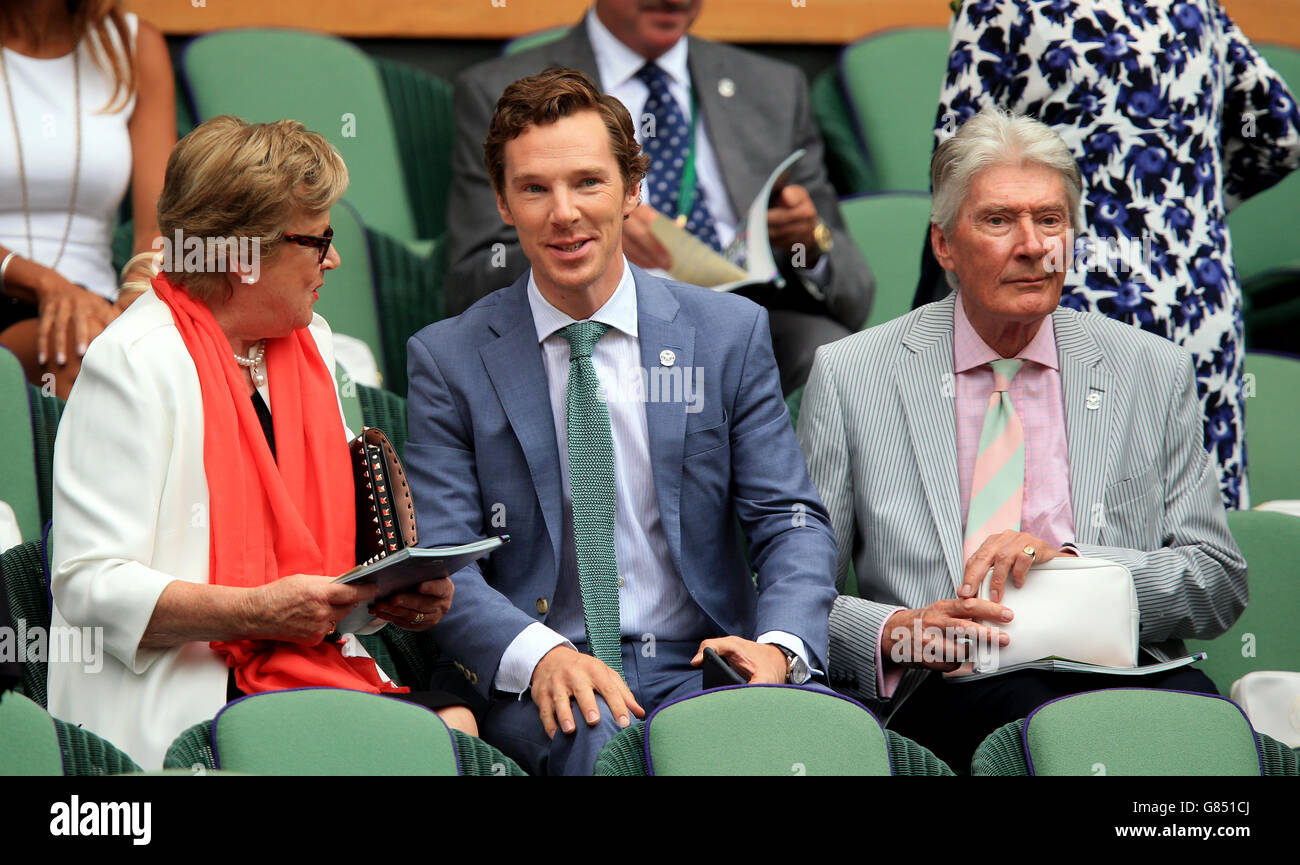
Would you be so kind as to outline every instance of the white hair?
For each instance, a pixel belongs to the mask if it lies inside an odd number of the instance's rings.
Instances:
[[[1068,217],[1072,226],[1077,224],[1082,190],[1081,173],[1069,148],[1051,127],[1031,117],[1014,114],[987,106],[936,148],[931,161],[931,179],[933,195],[930,221],[948,235],[955,225],[958,212],[968,196],[974,177],[981,171],[992,166],[1038,164],[1055,171],[1061,176],[1068,201]],[[952,273],[948,282],[953,283]]]

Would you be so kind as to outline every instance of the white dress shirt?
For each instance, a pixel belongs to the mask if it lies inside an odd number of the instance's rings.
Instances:
[[[631,269],[623,259],[621,278],[611,298],[590,318],[611,327],[593,348],[592,362],[605,394],[610,418],[616,478],[615,548],[618,568],[621,631],[624,638],[639,641],[651,633],[656,641],[687,641],[713,631],[709,619],[692,598],[674,568],[657,501],[650,458],[644,387],[640,387],[642,368],[637,321],[637,296]],[[586,641],[572,516],[567,441],[567,392],[571,349],[561,330],[577,321],[547,302],[529,272],[528,297],[543,357],[554,421],[564,497],[561,566],[547,624],[533,623],[517,636],[504,653],[493,684],[497,689],[518,694],[528,689],[535,666],[554,646]],[[764,633],[757,641],[782,644],[807,661],[806,647],[798,637],[778,630]]]

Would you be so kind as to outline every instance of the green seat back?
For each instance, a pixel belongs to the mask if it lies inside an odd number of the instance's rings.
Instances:
[[[310,688],[265,693],[236,700],[221,710],[213,720],[212,739],[216,768],[240,772],[323,776],[358,775],[458,775],[458,769],[453,736],[434,712],[411,703],[362,692],[327,688]]]
[[[40,706],[21,694],[8,692],[0,695],[0,757],[0,776],[57,776],[63,774],[63,764],[54,719]]]
[[[742,686],[704,692],[660,707],[646,719],[645,744],[648,770],[655,775],[890,775],[891,771],[885,732],[874,716],[862,706],[836,694],[787,686]]]
[[[1300,519],[1288,514],[1264,511],[1229,511],[1228,518],[1230,529],[1247,562],[1250,596],[1249,605],[1231,629],[1213,641],[1187,640],[1188,651],[1206,651],[1207,659],[1198,665],[1223,693],[1227,693],[1233,682],[1250,672],[1265,670],[1300,670],[1300,629],[1296,624],[1300,617],[1300,566],[1294,553],[1300,546]]]
[[[365,425],[383,430],[397,452],[402,455],[407,437],[407,402],[405,398],[386,390],[377,389],[358,384],[358,396]]]
[[[1052,701],[1038,708],[1026,719],[1023,735],[1032,775],[1260,775],[1262,768],[1254,733],[1242,710],[1226,698],[1185,692],[1138,689],[1118,689],[1088,692]]]
[[[58,426],[67,401],[29,384],[28,396],[31,409],[31,421],[36,463],[37,487],[42,526],[52,519],[52,472],[53,454]]]
[[[345,424],[354,436],[359,435],[364,422],[360,403],[358,397],[359,384],[352,380],[343,368],[336,365],[335,374],[336,385],[338,389],[342,406]]]
[[[1244,280],[1268,270],[1289,265],[1300,265],[1300,172],[1293,172],[1273,187],[1247,200],[1231,212],[1228,219],[1232,242],[1234,262],[1240,279]],[[1290,46],[1255,42],[1256,50],[1286,82],[1293,95],[1300,94],[1300,49]]]
[[[501,51],[502,55],[511,55],[535,47],[553,42],[562,37],[570,28],[566,26],[553,28],[536,31],[519,36],[505,43]]]
[[[948,31],[942,28],[904,28],[873,35],[847,46],[839,60],[840,80],[878,187],[882,190],[914,190],[928,193],[934,122],[942,81],[946,70],[949,41]]]
[[[0,570],[2,574],[9,614],[15,628],[31,633],[40,628],[48,635],[51,619],[51,608],[47,585],[47,561],[44,553],[42,540],[39,536],[33,540],[26,541],[0,554]],[[47,706],[47,663],[44,656],[34,657],[28,652],[22,663],[21,692],[42,707]]]
[[[333,244],[340,258],[340,267],[326,273],[324,285],[314,309],[326,319],[334,332],[354,337],[366,343],[377,361],[381,374],[385,372],[385,359],[372,269],[365,229],[354,207],[347,200],[341,200],[331,210],[331,226],[334,232]]]
[[[381,233],[371,231],[368,236],[384,349],[385,388],[404,397],[407,392],[407,357],[406,344],[409,338],[426,325],[443,318],[443,280],[446,269],[446,245],[444,236],[423,244],[419,252]]]
[[[836,69],[828,68],[814,78],[810,86],[810,101],[813,114],[826,146],[826,163],[831,182],[839,194],[844,195],[863,193],[878,188],[844,98]]]
[[[268,122],[287,118],[297,120],[329,140],[339,151],[350,170],[349,199],[365,219],[367,225],[405,242],[417,238],[414,214],[407,193],[395,128],[380,75],[371,59],[353,44],[333,36],[292,30],[252,29],[219,31],[199,37],[188,44],[180,57],[179,74],[192,99],[196,118],[202,121],[221,114],[232,114],[250,122]]]
[[[888,321],[910,311],[920,272],[921,249],[917,243],[925,234],[930,215],[930,197],[924,193],[896,192],[867,195],[841,201],[840,209],[850,234],[875,275],[876,289],[871,311],[864,328]]]
[[[419,238],[439,238],[446,230],[446,212],[452,177],[452,152],[455,140],[455,122],[452,85],[440,78],[401,62],[377,59],[376,63],[387,95],[389,107],[395,125],[407,192],[412,205]]]
[[[21,365],[16,356],[0,346],[0,403],[3,407],[0,417],[0,453],[4,454],[5,469],[0,474],[0,501],[6,502],[13,509],[21,536],[27,540],[40,537],[42,526],[36,470],[35,452],[28,399],[28,384]]]
[[[1296,455],[1297,432],[1300,428],[1300,357],[1248,352],[1245,363],[1246,385],[1246,453],[1251,502],[1256,505],[1276,499],[1300,499],[1300,462]]]

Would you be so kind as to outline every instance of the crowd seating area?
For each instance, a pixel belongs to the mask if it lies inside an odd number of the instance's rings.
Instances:
[[[407,65],[373,58],[345,39],[299,30],[228,30],[196,37],[183,49],[176,70],[180,135],[204,119],[229,112],[252,122],[294,117],[331,140],[352,171],[348,195],[332,212],[333,241],[346,265],[330,275],[317,307],[337,332],[361,340],[375,356],[383,387],[361,384],[339,371],[347,426],[383,428],[400,452],[406,437],[406,339],[441,316],[454,121],[449,83]],[[1060,700],[988,737],[970,766],[947,766],[927,749],[887,729],[869,710],[845,698],[780,686],[713,690],[669,705],[610,741],[597,764],[597,774],[1090,775],[1104,762],[1107,774],[1298,774],[1299,730],[1255,728],[1237,705],[1220,697],[1119,688]],[[909,311],[920,271],[920,242],[929,216],[928,173],[936,92],[945,68],[948,39],[943,29],[910,28],[884,32],[845,46],[838,63],[811,82],[815,115],[827,144],[827,160],[848,228],[877,277],[876,299],[866,328]],[[513,776],[524,774],[514,762],[478,739],[448,729],[421,707],[350,691],[306,689],[246,697],[180,735],[167,756],[166,771],[324,775],[381,774]],[[1300,357],[1293,356],[1300,306],[1300,182],[1299,171],[1230,215],[1234,253],[1246,301],[1249,473],[1253,501],[1300,500],[1300,462],[1295,456],[1300,417]],[[13,507],[25,543],[4,552],[0,564],[10,617],[31,627],[50,626],[48,526],[51,508],[51,461],[63,401],[27,383],[14,356],[0,350],[0,499]],[[1250,566],[1251,604],[1236,625],[1219,639],[1188,645],[1209,654],[1204,669],[1225,692],[1243,677],[1269,670],[1300,670],[1300,571],[1293,552],[1300,546],[1300,517],[1263,511],[1230,512],[1230,527]],[[46,713],[44,661],[27,660],[19,688],[0,699],[0,774],[99,775],[142,771],[111,743]],[[362,640],[380,665],[403,684],[425,683],[439,655],[432,638],[391,627]],[[1260,51],[1300,93],[1300,49],[1256,43]],[[114,249],[121,267],[131,250],[130,213],[123,213]],[[509,52],[559,35],[547,30],[507,44]],[[802,396],[798,391],[787,400],[793,422]]]

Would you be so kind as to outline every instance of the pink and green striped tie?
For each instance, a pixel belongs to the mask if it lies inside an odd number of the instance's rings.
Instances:
[[[1010,384],[1022,367],[1023,360],[1006,358],[990,362],[995,378],[994,392],[990,396],[983,424],[971,488],[962,560],[967,561],[988,536],[1009,529],[1020,530],[1024,487],[1024,436],[1022,424],[1012,405],[1009,393]]]

